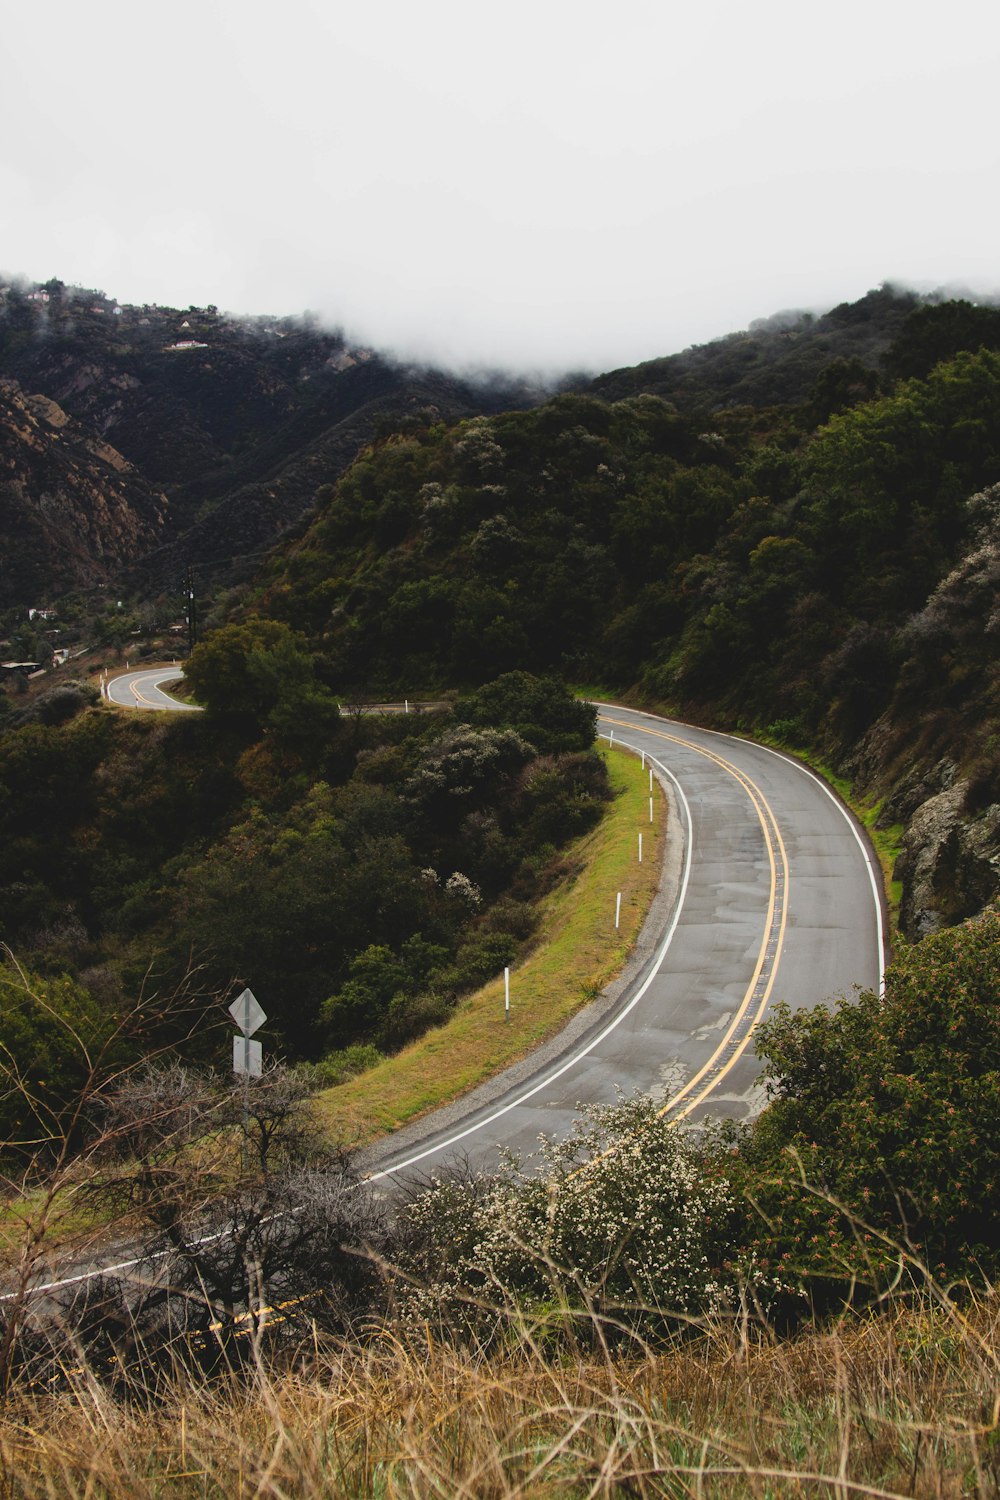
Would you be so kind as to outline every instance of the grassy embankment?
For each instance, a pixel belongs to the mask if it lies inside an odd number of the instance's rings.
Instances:
[[[453,1018],[373,1069],[318,1096],[323,1122],[333,1137],[350,1147],[364,1144],[457,1097],[520,1058],[553,1034],[619,972],[635,941],[655,892],[664,849],[665,799],[654,780],[654,822],[649,823],[649,779],[637,756],[603,748],[616,798],[600,825],[565,851],[565,862],[575,871],[543,900],[538,945],[525,962],[511,971],[510,1018],[505,1023],[503,976],[460,1002]],[[621,926],[615,931],[616,893],[622,891]],[[643,832],[643,863],[638,862],[638,833]]]

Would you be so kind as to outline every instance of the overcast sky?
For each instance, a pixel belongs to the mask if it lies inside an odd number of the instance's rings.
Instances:
[[[1000,9],[994,0],[839,0],[835,6],[797,0],[511,0],[488,6],[467,0],[199,0],[50,0],[46,6],[6,8],[0,93],[0,265],[6,272],[97,287],[122,300],[283,314],[314,310],[361,342],[441,361],[543,370],[612,368],[702,342],[787,307],[828,307],[890,279],[924,287],[958,283],[986,292],[1000,289],[1000,131],[995,114],[1000,61]]]

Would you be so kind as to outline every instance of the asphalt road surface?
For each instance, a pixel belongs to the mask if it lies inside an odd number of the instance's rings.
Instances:
[[[177,665],[128,672],[108,679],[103,690],[109,702],[122,707],[167,711],[201,711],[197,705],[187,703],[172,697],[163,690],[163,683],[180,680],[183,676],[183,668]]]
[[[642,1091],[679,1122],[714,1117],[745,1118],[760,1109],[763,1099],[753,1041],[755,1028],[778,1000],[800,1008],[882,984],[885,940],[881,878],[867,841],[851,815],[827,785],[793,759],[749,742],[609,705],[600,705],[599,733],[643,755],[669,795],[674,868],[668,900],[661,905],[649,960],[608,1010],[598,1008],[572,1041],[505,1073],[502,1078],[376,1147],[366,1161],[372,1180],[430,1175],[458,1158],[486,1171],[497,1164],[502,1146],[528,1154],[542,1135],[559,1137],[569,1130],[580,1102],[614,1102],[621,1092]]]

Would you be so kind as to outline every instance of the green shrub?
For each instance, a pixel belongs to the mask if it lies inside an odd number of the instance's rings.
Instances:
[[[1000,1258],[1000,910],[935,935],[902,952],[887,971],[884,996],[869,990],[835,1005],[793,1012],[782,1006],[758,1033],[757,1052],[765,1061],[764,1077],[773,1101],[758,1122],[747,1156],[765,1193],[771,1252],[804,1266],[844,1274],[897,1260],[895,1245],[904,1245],[939,1274],[996,1273]],[[845,1213],[835,1212],[828,1199],[844,1206]]]
[[[306,1079],[310,1091],[317,1091],[340,1084],[376,1066],[383,1059],[383,1054],[371,1043],[356,1043],[344,1048],[330,1052],[317,1062],[300,1064],[296,1070]]]

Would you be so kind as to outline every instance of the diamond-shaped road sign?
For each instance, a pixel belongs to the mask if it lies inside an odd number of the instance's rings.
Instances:
[[[229,1012],[237,1025],[246,1037],[252,1036],[267,1018],[264,1012],[250,989],[246,987],[229,1007]]]

